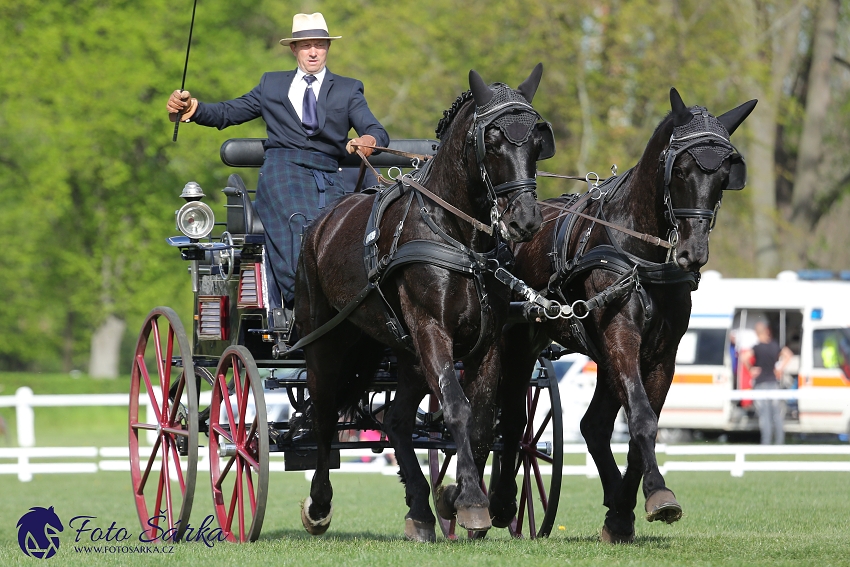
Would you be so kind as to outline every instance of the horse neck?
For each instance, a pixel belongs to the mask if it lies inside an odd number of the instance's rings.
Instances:
[[[489,224],[489,210],[487,206],[487,189],[478,171],[476,158],[471,146],[466,143],[466,132],[471,126],[471,108],[466,108],[461,110],[448,130],[445,141],[441,144],[426,177],[423,181],[423,185],[439,197],[460,210],[485,224]],[[486,248],[491,245],[491,240],[455,215],[439,205],[430,211],[437,224],[455,238],[476,250]],[[469,195],[481,195],[483,199],[473,202]]]
[[[668,116],[657,128],[647,145],[640,159],[633,169],[629,178],[623,184],[609,204],[606,204],[606,217],[616,223],[621,224],[639,232],[666,239],[671,227],[664,215],[663,165],[660,158],[672,133],[673,123]],[[621,233],[617,236],[624,249],[640,257],[651,260],[664,255],[659,248]]]

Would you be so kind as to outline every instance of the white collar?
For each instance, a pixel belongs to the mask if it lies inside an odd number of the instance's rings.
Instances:
[[[316,77],[318,83],[321,84],[325,76],[327,69],[326,65],[317,73],[313,74],[314,77]],[[301,81],[306,74],[300,67],[296,67],[296,74],[294,78],[294,82]]]

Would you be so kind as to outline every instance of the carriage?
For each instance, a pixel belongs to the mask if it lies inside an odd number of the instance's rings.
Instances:
[[[135,503],[142,526],[152,539],[166,535],[173,541],[180,541],[188,525],[200,473],[208,467],[215,515],[223,537],[234,542],[255,541],[261,534],[269,491],[270,470],[300,471],[316,468],[316,443],[311,430],[312,406],[307,388],[304,352],[292,349],[292,326],[279,309],[269,308],[264,229],[252,206],[251,194],[237,174],[231,175],[223,192],[226,198],[224,222],[216,222],[213,210],[203,200],[204,192],[196,183],[188,182],[181,195],[186,202],[175,216],[182,235],[167,239],[187,263],[194,295],[191,325],[185,327],[174,309],[158,306],[147,315],[137,341],[131,375],[129,419],[130,462]],[[507,529],[516,537],[546,537],[553,527],[559,501],[563,455],[560,399],[552,361],[561,355],[554,345],[541,354],[524,399],[529,421],[522,434],[514,473],[521,478],[518,510]],[[339,416],[337,440],[332,444],[332,462],[337,468],[350,449],[368,449],[377,455],[392,447],[382,431],[383,417],[394,402],[397,364],[389,348],[369,388],[354,411]],[[413,442],[429,472],[432,494],[451,470],[456,445],[443,420],[440,404],[433,396],[423,401],[416,415]],[[390,174],[418,169],[423,160],[409,155],[430,156],[436,152],[437,140],[394,140],[389,147],[398,153],[383,152],[370,157],[370,164]],[[261,166],[263,150],[262,139],[232,139],[221,145],[221,159],[233,168]],[[438,518],[443,535],[453,539],[461,529],[455,522]],[[500,460],[494,457],[490,466],[491,485],[500,476]],[[503,448],[497,424],[492,450],[496,457]],[[340,166],[351,169],[362,165],[350,155]],[[270,464],[270,453],[281,453],[284,461]],[[455,372],[464,373],[462,362],[455,363]]]

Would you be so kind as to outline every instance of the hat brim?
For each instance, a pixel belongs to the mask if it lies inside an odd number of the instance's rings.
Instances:
[[[342,36],[318,36],[314,37],[310,37],[288,38],[280,39],[279,43],[282,45],[288,45],[295,42],[306,40],[312,40],[321,39],[332,40],[341,39]]]

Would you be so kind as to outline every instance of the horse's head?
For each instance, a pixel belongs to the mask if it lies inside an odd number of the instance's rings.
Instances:
[[[467,132],[465,154],[471,178],[478,177],[479,183],[470,184],[470,200],[478,206],[489,208],[491,219],[505,239],[517,242],[528,241],[541,228],[542,216],[536,196],[536,162],[554,155],[554,141],[551,126],[543,121],[531,104],[542,74],[542,64],[538,64],[527,79],[516,90],[500,82],[488,86],[476,71],[471,70],[469,76],[470,89],[475,106]]]
[[[683,269],[696,272],[707,263],[709,254],[709,234],[714,226],[724,190],[742,190],[746,181],[746,167],[743,158],[730,141],[730,136],[752,111],[758,101],[751,100],[718,117],[713,116],[703,107],[687,107],[674,87],[670,92],[672,111],[668,118],[672,123],[672,133],[667,146],[660,156],[658,178],[663,185],[664,216],[670,227],[669,239],[674,246],[676,263]]]

